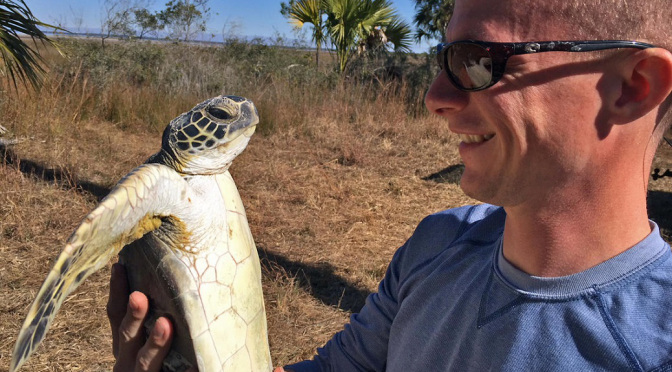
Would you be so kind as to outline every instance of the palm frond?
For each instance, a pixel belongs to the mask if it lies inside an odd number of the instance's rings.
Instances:
[[[393,44],[395,51],[404,52],[410,52],[413,42],[412,32],[410,26],[399,17],[395,17],[392,22],[388,23],[384,30],[387,41]]]
[[[352,52],[352,48],[356,45],[356,41],[361,21],[361,10],[362,0],[327,0],[329,15],[327,22],[328,32],[336,48],[339,61],[339,67],[341,72],[345,70],[349,57]]]
[[[30,10],[23,0],[0,0],[0,54],[4,67],[2,73],[12,80],[16,89],[18,80],[25,85],[29,83],[36,90],[41,84],[45,71],[42,65],[43,60],[37,50],[37,42],[44,44],[50,44],[58,49],[57,45],[44,34],[40,27],[63,30],[57,27],[46,24],[35,18]],[[31,38],[34,46],[29,45],[22,37]]]

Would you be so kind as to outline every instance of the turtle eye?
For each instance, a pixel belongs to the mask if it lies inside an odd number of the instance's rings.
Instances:
[[[213,117],[222,120],[229,120],[233,118],[233,116],[228,112],[215,106],[207,108],[208,113]]]

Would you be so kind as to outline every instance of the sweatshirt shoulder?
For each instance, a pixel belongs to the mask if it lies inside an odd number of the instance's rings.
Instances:
[[[500,238],[503,231],[505,216],[503,208],[485,204],[473,206],[466,206],[443,211],[427,216],[420,222],[415,231],[406,243],[397,253],[398,259],[404,262],[403,267],[414,267],[434,258],[438,255],[463,243],[473,246],[489,245]]]
[[[426,243],[425,239],[436,240],[433,245],[437,244],[446,246],[459,241],[465,241],[469,240],[478,241],[490,241],[495,240],[501,235],[505,218],[505,213],[503,208],[487,204],[460,207],[446,210],[425,217],[420,223],[416,229],[412,237],[417,243],[423,242]]]

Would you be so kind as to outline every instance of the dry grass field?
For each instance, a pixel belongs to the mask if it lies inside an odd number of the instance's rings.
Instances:
[[[3,88],[0,98],[0,124],[10,130],[4,137],[21,139],[21,143],[0,148],[0,371],[7,371],[13,345],[28,307],[69,234],[92,207],[125,174],[159,149],[161,131],[170,119],[205,99],[221,93],[247,96],[257,103],[262,121],[246,151],[236,159],[231,171],[238,185],[261,258],[272,355],[276,366],[308,358],[362,306],[366,295],[375,290],[395,249],[408,237],[422,217],[433,212],[474,202],[460,192],[456,175],[460,171],[455,138],[450,135],[445,121],[426,115],[422,108],[422,95],[431,75],[419,60],[415,70],[405,70],[404,81],[389,81],[360,66],[356,76],[342,81],[329,71],[316,72],[306,66],[310,55],[254,45],[236,45],[207,49],[183,46],[117,45],[104,50],[86,42],[66,43],[67,60],[47,51],[52,70],[39,94]],[[105,313],[110,265],[87,280],[65,303],[43,343],[24,371],[104,371],[112,368],[111,338]],[[672,234],[672,177],[651,182],[651,216],[660,223],[669,241]],[[661,149],[655,165],[663,169],[672,168],[672,149]]]

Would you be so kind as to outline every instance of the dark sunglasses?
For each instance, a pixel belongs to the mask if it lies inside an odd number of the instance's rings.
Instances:
[[[632,48],[643,49],[656,47],[654,45],[633,41],[610,40],[598,41],[548,41],[513,43],[504,43],[469,40],[462,40],[449,43],[441,43],[436,46],[437,61],[440,68],[445,71],[455,87],[463,91],[478,91],[491,87],[499,81],[505,72],[507,60],[513,55],[531,54],[556,51],[565,52],[584,52],[623,48]]]

